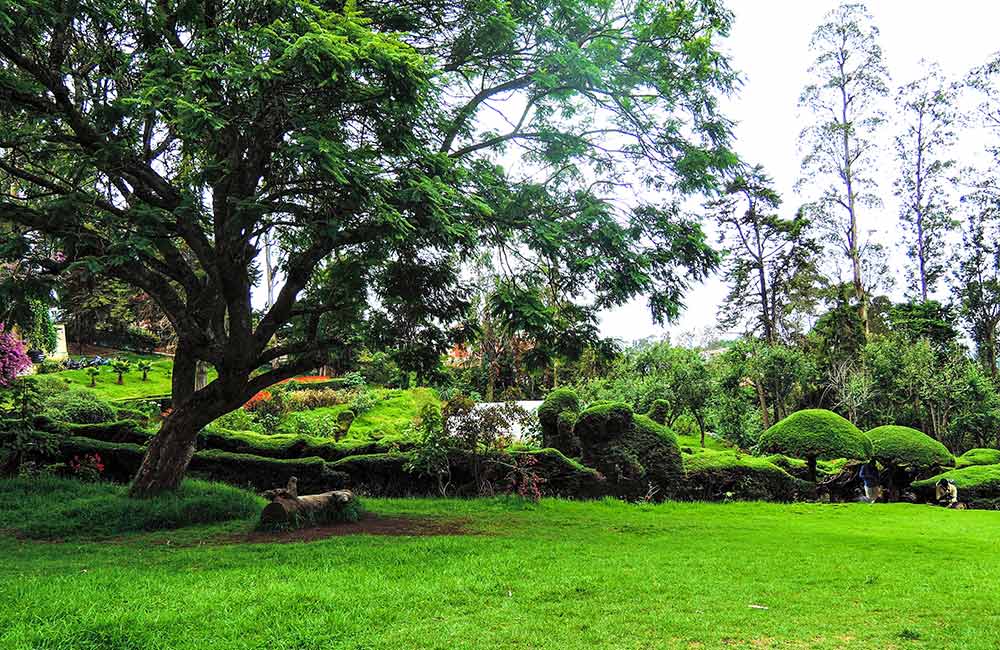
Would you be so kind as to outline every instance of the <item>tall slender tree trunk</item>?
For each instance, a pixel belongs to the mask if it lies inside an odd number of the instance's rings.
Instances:
[[[765,395],[763,388],[758,380],[758,382],[754,382],[759,402],[763,426],[765,430],[771,426],[769,413]]]
[[[858,312],[866,339],[870,333],[867,293],[864,286],[858,239],[858,228],[851,153],[850,148],[850,131],[848,117],[848,100],[846,88],[842,85],[840,89],[842,96],[842,109],[844,180],[845,184],[848,216],[849,220],[847,236],[848,240],[848,250],[852,266],[853,286],[858,304]]]

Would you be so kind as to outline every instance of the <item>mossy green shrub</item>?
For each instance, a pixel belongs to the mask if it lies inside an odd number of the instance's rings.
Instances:
[[[761,500],[785,502],[815,497],[815,487],[813,483],[797,478],[768,458],[752,456],[735,451],[715,451],[707,450],[702,453],[684,455],[685,479],[683,492],[677,496],[698,500]],[[804,469],[805,463],[797,461]]]
[[[511,457],[528,456],[534,459],[535,465],[531,468],[542,480],[540,487],[542,495],[552,497],[575,498],[596,498],[605,495],[604,479],[598,471],[567,457],[557,449],[546,448],[535,450],[528,450],[510,453]]]
[[[873,458],[886,466],[893,466],[907,469],[914,472],[931,468],[953,466],[955,459],[943,444],[920,431],[906,426],[886,425],[869,430],[866,434],[873,444]]]
[[[649,418],[661,425],[665,425],[670,412],[670,406],[668,401],[663,399],[656,399],[653,402],[647,414]]]
[[[925,501],[933,501],[935,494],[935,484],[942,479],[948,479],[954,482],[958,489],[958,500],[973,507],[995,509],[1000,507],[1000,463],[992,465],[977,465],[951,470],[927,479],[913,482],[912,488],[919,498]]]
[[[627,404],[616,402],[602,402],[590,406],[579,415],[574,432],[580,442],[582,463],[597,470],[606,479],[605,493],[624,498],[635,499],[651,497],[660,499],[670,497],[678,488],[683,476],[683,467],[677,440],[671,431],[644,415],[635,416]]]
[[[575,456],[579,449],[578,441],[573,438],[571,426],[567,428],[567,423],[575,419],[575,415],[580,412],[580,403],[577,394],[571,389],[562,388],[551,391],[537,410],[537,415],[542,432],[543,446],[559,449],[565,453]],[[562,416],[563,412],[570,415]]]
[[[1000,464],[1000,449],[982,448],[973,448],[956,458],[955,468],[962,468],[971,466]]]
[[[130,420],[120,420],[120,421],[91,424],[69,424],[65,426],[65,430],[68,435],[84,437],[109,442],[126,442],[144,446],[156,433],[143,428],[134,421]]]
[[[132,499],[127,496],[125,485],[107,482],[87,483],[73,479],[50,476],[35,476],[0,480],[0,529],[12,530],[25,537],[47,539],[84,538],[100,538],[132,532],[174,529],[192,525],[251,519],[257,516],[264,504],[263,499],[251,493],[231,486],[194,480],[185,480],[178,491],[146,499]]]
[[[115,410],[111,404],[97,396],[94,392],[82,389],[71,389],[51,396],[46,399],[43,406],[43,414],[55,420],[71,423],[98,423],[116,420]]]
[[[837,414],[824,409],[806,409],[792,414],[767,429],[761,436],[758,447],[762,453],[776,453],[807,460],[810,480],[816,480],[816,461],[843,458],[869,460],[872,455],[871,441],[854,424]]]

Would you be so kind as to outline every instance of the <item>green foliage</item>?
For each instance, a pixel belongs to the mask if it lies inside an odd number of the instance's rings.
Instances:
[[[582,445],[604,442],[619,436],[631,426],[633,416],[633,412],[630,406],[622,402],[599,402],[590,405],[579,414],[574,428],[574,432],[580,440]]]
[[[248,431],[258,433],[264,433],[264,428],[254,416],[252,413],[242,408],[238,408],[218,418],[210,426],[222,429],[226,429],[236,431]]]
[[[378,398],[375,392],[367,389],[361,389],[349,403],[347,408],[356,415],[362,415],[373,409],[378,402]]]
[[[959,469],[971,466],[1000,464],[1000,449],[984,448],[973,448],[956,458],[955,467]]]
[[[669,402],[663,399],[658,399],[653,401],[647,414],[649,418],[661,425],[665,424],[669,416],[671,409]]]
[[[42,414],[53,419],[71,423],[86,424],[92,424],[116,420],[116,414],[112,405],[91,391],[75,388],[46,398],[42,407]]]
[[[772,426],[761,435],[758,448],[765,453],[778,453],[797,458],[828,460],[843,458],[866,460],[872,458],[872,444],[864,434],[849,421],[833,412],[823,409],[809,409],[796,412]]]
[[[118,358],[111,361],[111,368],[117,375],[117,382],[120,386],[123,382],[123,375],[131,371],[131,364],[130,360],[123,358]]]
[[[264,501],[251,493],[226,485],[201,481],[185,481],[177,492],[148,499],[131,499],[126,496],[126,487],[109,483],[86,483],[71,479],[42,476],[2,480],[0,484],[0,529],[10,529],[25,537],[45,539],[84,538],[101,538],[142,531],[166,530],[201,524],[250,519],[259,513]]]
[[[955,459],[945,446],[922,432],[905,426],[885,425],[867,431],[866,435],[872,442],[874,453],[873,458],[886,466],[902,468],[915,472],[936,467],[954,466]]]

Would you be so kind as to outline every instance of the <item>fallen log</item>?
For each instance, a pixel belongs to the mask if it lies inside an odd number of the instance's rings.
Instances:
[[[272,497],[272,501],[266,505],[261,513],[261,526],[265,528],[296,527],[305,525],[357,520],[358,504],[353,492],[346,490],[337,490],[319,494],[300,496],[296,496],[282,489]]]

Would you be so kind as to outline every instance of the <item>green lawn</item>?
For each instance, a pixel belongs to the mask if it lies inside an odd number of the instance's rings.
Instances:
[[[372,409],[358,416],[352,423],[346,439],[370,440],[379,438],[400,436],[419,414],[421,409],[426,404],[438,401],[434,393],[430,388],[398,389],[386,389],[374,388],[378,400]],[[337,415],[350,407],[346,404],[291,413],[285,416],[279,431],[283,433],[296,433],[295,419],[313,421],[326,419],[335,420]]]
[[[913,505],[721,504],[670,503],[656,506],[545,501],[536,506],[516,501],[372,500],[368,509],[384,514],[465,518],[473,534],[431,537],[351,536],[308,543],[219,545],[210,539],[220,528],[193,528],[128,537],[114,542],[39,543],[0,535],[0,647],[7,649],[186,648],[294,650],[432,648],[630,648],[945,648],[986,649],[1000,646],[1000,512],[954,511]]]
[[[85,369],[61,371],[57,373],[49,373],[40,377],[56,377],[69,380],[69,386],[86,388],[92,390],[104,399],[111,400],[167,395],[171,392],[171,381],[172,359],[161,355],[145,356],[126,354],[121,356],[132,361],[131,371],[123,376],[123,385],[117,385],[117,374],[108,366],[100,366],[100,373],[93,388],[90,387],[91,380]],[[142,381],[142,373],[136,367],[136,362],[143,359],[152,361],[153,367],[149,373],[147,381]],[[210,379],[215,377],[215,370],[210,370]]]

